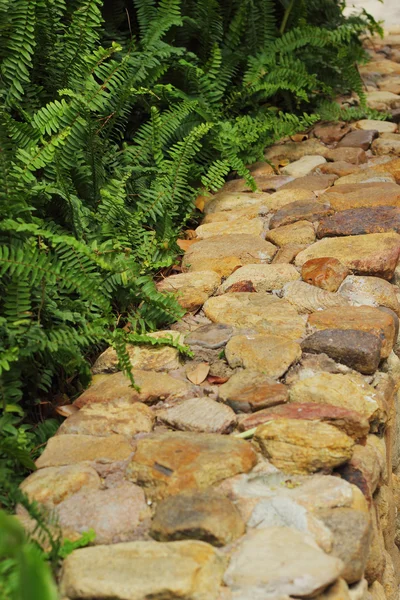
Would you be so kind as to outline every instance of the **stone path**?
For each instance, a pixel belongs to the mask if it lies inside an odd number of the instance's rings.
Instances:
[[[73,539],[91,527],[96,531],[95,545],[74,551],[65,561],[59,578],[63,600],[260,600],[311,597],[326,600],[397,600],[400,574],[400,410],[400,346],[399,342],[400,288],[400,133],[400,38],[391,38],[392,49],[378,41],[372,63],[363,68],[370,106],[393,113],[393,122],[369,121],[318,125],[305,141],[286,141],[267,150],[266,156],[276,168],[261,162],[251,167],[260,191],[251,194],[243,180],[233,178],[213,198],[197,200],[205,215],[183,259],[181,272],[159,283],[160,290],[175,291],[189,314],[170,331],[152,335],[172,335],[191,346],[194,358],[183,363],[174,347],[133,346],[130,351],[138,392],[118,370],[115,352],[110,348],[95,362],[93,385],[77,399],[70,414],[37,462],[38,470],[26,479],[21,488],[32,498],[56,510],[64,535]],[[18,515],[29,528],[29,520],[20,508]]]

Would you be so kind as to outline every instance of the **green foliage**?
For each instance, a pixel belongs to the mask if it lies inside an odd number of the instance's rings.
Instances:
[[[0,397],[5,416],[25,413],[31,421],[40,402],[50,400],[55,390],[73,395],[89,382],[91,359],[109,343],[116,348],[121,366],[134,385],[125,343],[148,343],[145,333],[173,322],[184,313],[173,296],[158,293],[151,274],[172,265],[179,250],[175,239],[193,214],[193,203],[199,188],[216,191],[231,170],[256,187],[246,165],[262,158],[265,147],[278,139],[312,126],[321,114],[350,119],[355,112],[342,112],[331,100],[337,91],[357,91],[363,101],[363,88],[354,62],[367,59],[359,42],[359,33],[378,30],[370,16],[343,18],[343,2],[336,0],[137,0],[1,0],[0,5],[0,92],[2,99],[0,117]],[[11,432],[0,448],[0,460],[19,462],[28,469],[30,447]],[[26,425],[21,423],[19,436],[28,435]]]

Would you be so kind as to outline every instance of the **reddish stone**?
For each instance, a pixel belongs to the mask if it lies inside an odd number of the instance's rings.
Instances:
[[[320,124],[315,127],[313,131],[315,136],[320,139],[323,143],[330,144],[340,141],[350,130],[350,127],[344,122],[339,122],[337,123],[332,123]]]
[[[312,222],[320,219],[325,216],[332,215],[334,211],[331,208],[329,204],[326,204],[304,200],[300,200],[285,205],[284,207],[277,211],[270,221],[270,230],[281,226],[290,224],[302,220],[310,221]]]
[[[337,176],[332,174],[324,175],[317,175],[313,174],[302,177],[297,178],[290,182],[282,185],[280,189],[305,189],[311,191],[316,191],[323,190],[333,185],[334,181],[338,178]]]
[[[239,424],[238,428],[243,431],[256,427],[268,421],[282,418],[312,420],[324,421],[340,429],[354,439],[359,440],[365,438],[369,431],[369,423],[367,418],[355,411],[338,406],[314,403],[291,403],[269,408],[247,416],[239,417]]]
[[[315,259],[311,259],[303,264],[301,274],[304,281],[310,284],[325,290],[333,292],[336,292],[343,281],[349,273],[348,268],[343,265],[338,259],[332,258],[317,258]]]
[[[359,167],[355,165],[350,162],[342,161],[335,162],[329,162],[318,166],[317,168],[319,173],[326,174],[334,174],[340,177],[347,176],[359,171]]]
[[[325,156],[328,161],[345,161],[357,165],[364,163],[366,163],[368,159],[365,151],[360,148],[342,147],[343,148],[332,149],[327,152]]]
[[[378,206],[374,207],[365,207],[341,211],[332,216],[328,216],[320,221],[317,233],[318,238],[338,236],[358,235],[372,233],[382,233],[391,231],[400,232],[400,207],[394,206]]]
[[[373,140],[379,136],[379,132],[375,130],[356,130],[349,133],[338,143],[337,148],[349,147],[353,147],[360,148],[364,150],[368,150]]]
[[[244,292],[256,292],[256,290],[252,282],[253,281],[244,280],[246,281],[241,281],[233,283],[230,287],[225,290],[225,293]]]
[[[239,386],[236,393],[231,393],[225,402],[236,412],[254,412],[264,408],[273,406],[287,402],[289,398],[288,389],[284,384],[276,383],[269,383],[258,383],[254,385],[244,386]]]

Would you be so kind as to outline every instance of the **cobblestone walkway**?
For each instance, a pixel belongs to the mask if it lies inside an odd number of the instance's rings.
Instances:
[[[139,392],[117,369],[116,353],[110,348],[95,362],[93,385],[76,400],[72,410],[37,462],[38,469],[21,486],[30,497],[56,510],[64,535],[72,540],[91,527],[97,532],[94,545],[74,551],[65,561],[59,580],[63,600],[284,600],[311,597],[326,600],[397,600],[400,574],[400,514],[400,409],[400,345],[398,339],[400,307],[400,133],[400,36],[376,43],[372,62],[363,69],[369,106],[393,113],[392,122],[372,121],[318,125],[312,132],[269,148],[265,155],[275,168],[264,162],[251,166],[260,191],[251,194],[242,179],[232,179],[214,197],[197,199],[205,218],[188,241],[181,271],[158,284],[163,291],[176,291],[189,314],[169,332],[157,332],[155,336],[171,335],[190,346],[194,356],[184,362],[174,347],[135,346],[129,350]],[[29,528],[29,519],[19,510],[20,517]]]

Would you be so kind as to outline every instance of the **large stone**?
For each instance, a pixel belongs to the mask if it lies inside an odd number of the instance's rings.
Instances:
[[[213,294],[217,288],[220,282],[220,277],[215,271],[198,271],[194,273],[182,273],[170,276],[157,283],[157,289],[162,292],[167,292],[176,293],[177,300],[182,307],[188,310],[195,310],[202,306],[209,296]]]
[[[231,406],[235,412],[251,412],[288,402],[288,390],[285,385],[276,383],[265,375],[259,372],[253,371],[247,369],[236,373],[225,383],[219,387],[219,398]]]
[[[257,335],[240,335],[232,337],[228,343],[225,350],[225,354],[229,364],[232,368],[241,367],[261,372],[272,378],[278,378],[282,376],[294,362],[300,359],[301,355],[301,349],[300,344],[275,335],[267,335],[259,334]]]
[[[316,155],[325,157],[329,149],[325,146],[315,139],[309,139],[300,143],[294,142],[289,142],[282,145],[275,145],[269,148],[265,152],[265,156],[268,160],[272,160],[276,158],[284,158],[290,161],[296,161],[307,155]]]
[[[374,275],[390,280],[393,276],[398,260],[400,252],[400,235],[396,233],[374,233],[376,234],[321,239],[296,255],[295,264],[300,267],[307,261],[314,258],[329,257],[336,258],[350,269],[359,274]]]
[[[305,189],[282,189],[270,195],[268,199],[268,207],[272,210],[278,210],[286,205],[294,202],[303,201],[311,202],[316,200],[314,193]]]
[[[206,214],[201,224],[203,225],[212,223],[231,222],[239,221],[243,219],[248,220],[254,219],[260,217],[265,217],[269,211],[267,204],[264,202],[259,202],[242,208],[231,210],[223,210]]]
[[[400,314],[400,305],[394,288],[389,282],[377,277],[361,277],[352,275],[346,278],[341,285],[339,289],[339,294],[345,298],[353,305],[384,306],[393,310],[396,314]]]
[[[363,577],[368,555],[371,532],[371,527],[369,515],[360,511],[355,510],[348,508],[338,508],[318,510],[317,515],[332,532],[333,536],[333,546],[331,555],[341,559],[346,566],[340,575],[350,584],[355,583]]]
[[[312,473],[322,469],[327,470],[332,469],[348,461],[352,455],[354,444],[354,440],[332,425],[315,421],[282,418],[268,422],[258,427],[254,435],[254,441],[260,448],[264,456],[275,466],[284,472],[298,474]]]
[[[379,158],[381,160],[385,159],[384,164],[377,165],[373,168],[375,172],[387,172],[391,174],[395,179],[397,183],[400,183],[400,159],[398,158],[391,160],[389,156],[384,155]]]
[[[367,130],[375,130],[381,133],[388,132],[392,132],[392,133],[397,131],[397,124],[386,121],[375,120],[369,119],[364,119],[359,121],[354,124],[358,129]]]
[[[320,238],[336,236],[349,236],[376,233],[381,233],[394,231],[400,233],[400,207],[394,206],[377,206],[351,209],[342,211],[321,220],[317,230],[317,237]]]
[[[288,282],[297,280],[301,277],[293,265],[286,264],[274,264],[268,265],[254,264],[250,264],[238,269],[227,278],[218,289],[218,294],[222,294],[231,291],[232,287],[236,285],[243,285],[247,282],[250,282],[256,292],[268,292],[281,289]]]
[[[305,328],[305,323],[294,308],[286,301],[265,293],[232,293],[210,298],[204,305],[204,312],[211,321],[233,326],[237,328],[249,328],[257,332],[283,336],[289,339],[296,340],[304,336]]]
[[[128,401],[117,401],[119,400],[106,403],[97,403],[89,404],[66,419],[58,430],[57,434],[78,434],[100,436],[108,436],[112,434],[119,434],[130,437],[142,432],[149,432],[152,430],[154,421],[154,414],[148,406],[139,402],[132,403]]]
[[[330,292],[336,292],[340,285],[349,273],[349,269],[342,264],[338,259],[321,257],[322,258],[311,259],[307,261],[302,265],[301,274],[303,280],[309,284]]]
[[[161,410],[157,414],[157,418],[171,427],[177,430],[212,433],[225,433],[233,428],[236,422],[236,417],[232,409],[225,405],[217,402],[209,398],[192,398],[184,401],[177,405]]]
[[[345,147],[327,150],[326,157],[328,161],[345,161],[357,165],[367,162],[367,156],[364,150],[361,149],[361,148]]]
[[[306,155],[298,160],[291,163],[285,167],[281,168],[281,172],[285,174],[296,178],[305,176],[309,174],[315,167],[326,162],[326,160],[323,156],[313,155]]]
[[[278,250],[272,262],[274,264],[287,264],[292,263],[297,255],[298,254],[307,247],[307,245],[299,244],[287,244]]]
[[[327,329],[354,330],[365,331],[374,334],[382,341],[381,354],[382,358],[389,356],[395,341],[395,321],[392,315],[372,307],[362,306],[360,307],[336,308],[327,310],[312,314],[309,318],[309,325],[319,329]]]
[[[365,151],[368,150],[373,140],[378,137],[379,134],[377,130],[355,130],[350,132],[337,144],[337,148],[351,147],[360,148]]]
[[[185,397],[190,391],[191,387],[188,383],[172,377],[166,373],[150,371],[145,371],[133,370],[134,381],[140,390],[133,388],[129,379],[125,374],[121,372],[110,375],[101,376],[99,380],[94,382],[73,404],[80,408],[87,405],[97,403],[125,403],[144,402],[150,404],[157,401],[173,397]]]
[[[312,402],[316,403],[329,404],[356,411],[371,421],[379,419],[382,411],[380,399],[378,393],[372,386],[365,382],[363,378],[354,374],[339,374],[323,372],[296,382],[289,390],[290,402],[299,403],[308,403]]]
[[[343,122],[336,123],[330,123],[320,124],[315,127],[313,131],[315,136],[325,143],[328,144],[332,144],[341,140],[348,132],[350,128],[348,124]]]
[[[398,140],[388,139],[380,139],[376,140],[373,144],[373,148],[374,152],[378,155],[391,155],[400,156],[400,134]]]
[[[198,539],[216,546],[224,546],[245,534],[245,525],[235,506],[229,499],[210,489],[210,490],[190,492],[184,494],[180,494],[167,498],[158,504],[152,524],[150,533],[153,538],[161,542],[189,539]]]
[[[303,177],[299,177],[283,185],[282,188],[286,190],[301,189],[312,191],[320,191],[325,189],[331,186],[337,178],[337,176],[333,174],[317,175],[319,174],[312,174]]]
[[[345,330],[347,331],[332,329],[334,330],[325,330],[316,332],[304,340],[301,345],[303,351],[311,353],[324,353],[336,361],[365,374],[373,374],[378,368],[381,357],[381,340],[376,336],[367,332],[356,330]]]
[[[285,225],[289,225],[298,221],[308,221],[313,222],[318,220],[325,216],[333,214],[333,211],[328,203],[322,203],[314,201],[304,200],[306,201],[297,201],[287,204],[279,210],[276,213],[272,218],[269,225],[270,229],[274,229]]]
[[[141,536],[149,525],[151,516],[150,510],[146,502],[143,490],[139,487],[125,481],[119,486],[108,489],[92,491],[81,491],[62,502],[57,508],[57,515],[64,536],[72,540],[91,528],[96,532],[95,544],[114,544],[118,542],[131,541]]]
[[[96,471],[90,466],[81,464],[58,467],[49,467],[37,470],[29,475],[21,484],[21,489],[28,497],[31,501],[35,501],[41,504],[52,506],[57,505],[72,495],[80,491],[97,490],[100,488],[101,482],[100,478]]]
[[[348,162],[344,161],[330,162],[325,164],[318,167],[316,172],[319,172],[325,174],[331,174],[331,173],[335,174],[340,178],[345,176],[350,175],[359,171],[359,166],[355,165],[350,162]]]
[[[165,600],[172,600],[179,598],[190,600],[217,600],[219,586],[225,566],[224,558],[211,546],[201,541],[184,541],[169,543],[149,542],[130,542],[107,546],[100,546],[77,549],[65,559],[63,566],[60,587],[61,595],[71,600],[89,599],[104,600],[142,600],[146,598],[159,598]]]
[[[36,462],[37,468],[64,466],[82,462],[100,462],[104,464],[126,460],[131,455],[133,450],[130,444],[124,436],[116,434],[106,437],[102,437],[87,435],[76,435],[66,434],[53,437],[48,440],[45,450]]]
[[[264,193],[227,193],[219,193],[212,197],[206,204],[204,210],[205,214],[215,213],[222,211],[232,211],[256,205],[258,206],[268,200],[268,194]]]
[[[342,211],[355,208],[383,206],[400,206],[400,186],[394,183],[373,183],[349,184],[335,186],[327,191],[321,198],[322,201],[328,201],[335,211]]]
[[[369,435],[366,444],[362,445],[356,445],[351,459],[347,464],[340,467],[338,471],[343,478],[351,483],[356,484],[370,502],[372,501],[372,497],[378,486],[381,484],[384,477],[386,466],[386,457],[382,451],[382,446],[376,435]]]
[[[300,244],[312,244],[315,240],[315,231],[313,226],[310,222],[303,220],[287,225],[281,226],[275,229],[270,230],[266,235],[266,239],[281,247],[287,244],[293,243]]]
[[[259,191],[270,192],[279,189],[282,185],[294,179],[293,177],[285,175],[259,175],[254,177],[254,180]],[[247,181],[243,178],[240,178],[227,181],[222,188],[220,193],[233,193],[252,192],[251,188]]]
[[[358,172],[340,177],[335,181],[334,186],[338,188],[343,185],[354,184],[379,183],[397,183],[393,175],[383,170],[376,171],[373,167],[370,169],[366,169],[360,170]]]
[[[367,106],[372,109],[383,111],[387,111],[389,109],[395,109],[400,107],[400,96],[396,94],[390,92],[384,91],[374,91],[366,93]]]
[[[184,271],[200,271],[206,269],[212,270],[222,277],[227,277],[238,267],[248,264],[260,263],[264,264],[270,262],[277,250],[273,244],[263,240],[259,237],[247,234],[237,234],[237,235],[213,237],[199,242],[191,246],[184,256],[182,265]]]
[[[165,371],[176,369],[180,367],[179,356],[179,351],[171,345],[165,345],[140,344],[136,345],[127,345],[127,350],[130,362],[134,369]],[[118,358],[116,350],[112,347],[110,347],[101,354],[92,367],[93,374],[108,373],[112,373],[118,371]],[[180,333],[172,330],[167,330],[148,334],[149,337],[156,339],[170,339],[174,341],[182,343],[182,337]]]
[[[225,345],[231,337],[233,333],[233,328],[222,324],[217,324],[211,323],[198,328],[185,337],[185,343],[191,346],[198,346],[210,349],[217,349]]]
[[[279,598],[286,595],[306,597],[315,595],[338,578],[343,567],[343,563],[340,559],[327,555],[321,550],[310,536],[287,527],[260,528],[248,533],[242,540],[234,552],[224,578],[225,583],[235,592],[240,591],[247,594],[239,597],[255,600],[263,600],[267,598]]]
[[[251,219],[238,219],[234,221],[230,221],[216,222],[200,225],[195,231],[198,239],[206,239],[215,236],[219,236],[241,234],[250,234],[256,236],[261,236],[263,231],[264,225],[262,218],[253,218]]]
[[[371,73],[378,73],[382,75],[400,74],[400,65],[396,62],[391,60],[385,59],[380,60],[375,60],[368,63],[360,66],[360,71],[362,74]]]
[[[256,463],[256,455],[250,444],[242,440],[231,437],[202,433],[191,433],[176,432],[153,434],[138,441],[136,451],[127,470],[127,477],[145,489],[146,494],[150,499],[155,500],[189,490],[198,489],[204,489],[219,481],[237,474],[249,471]]]
[[[283,289],[283,297],[295,307],[299,314],[304,314],[311,313],[338,306],[344,306],[348,305],[348,301],[343,297],[337,294],[319,288],[302,281],[295,281],[285,285]]]

